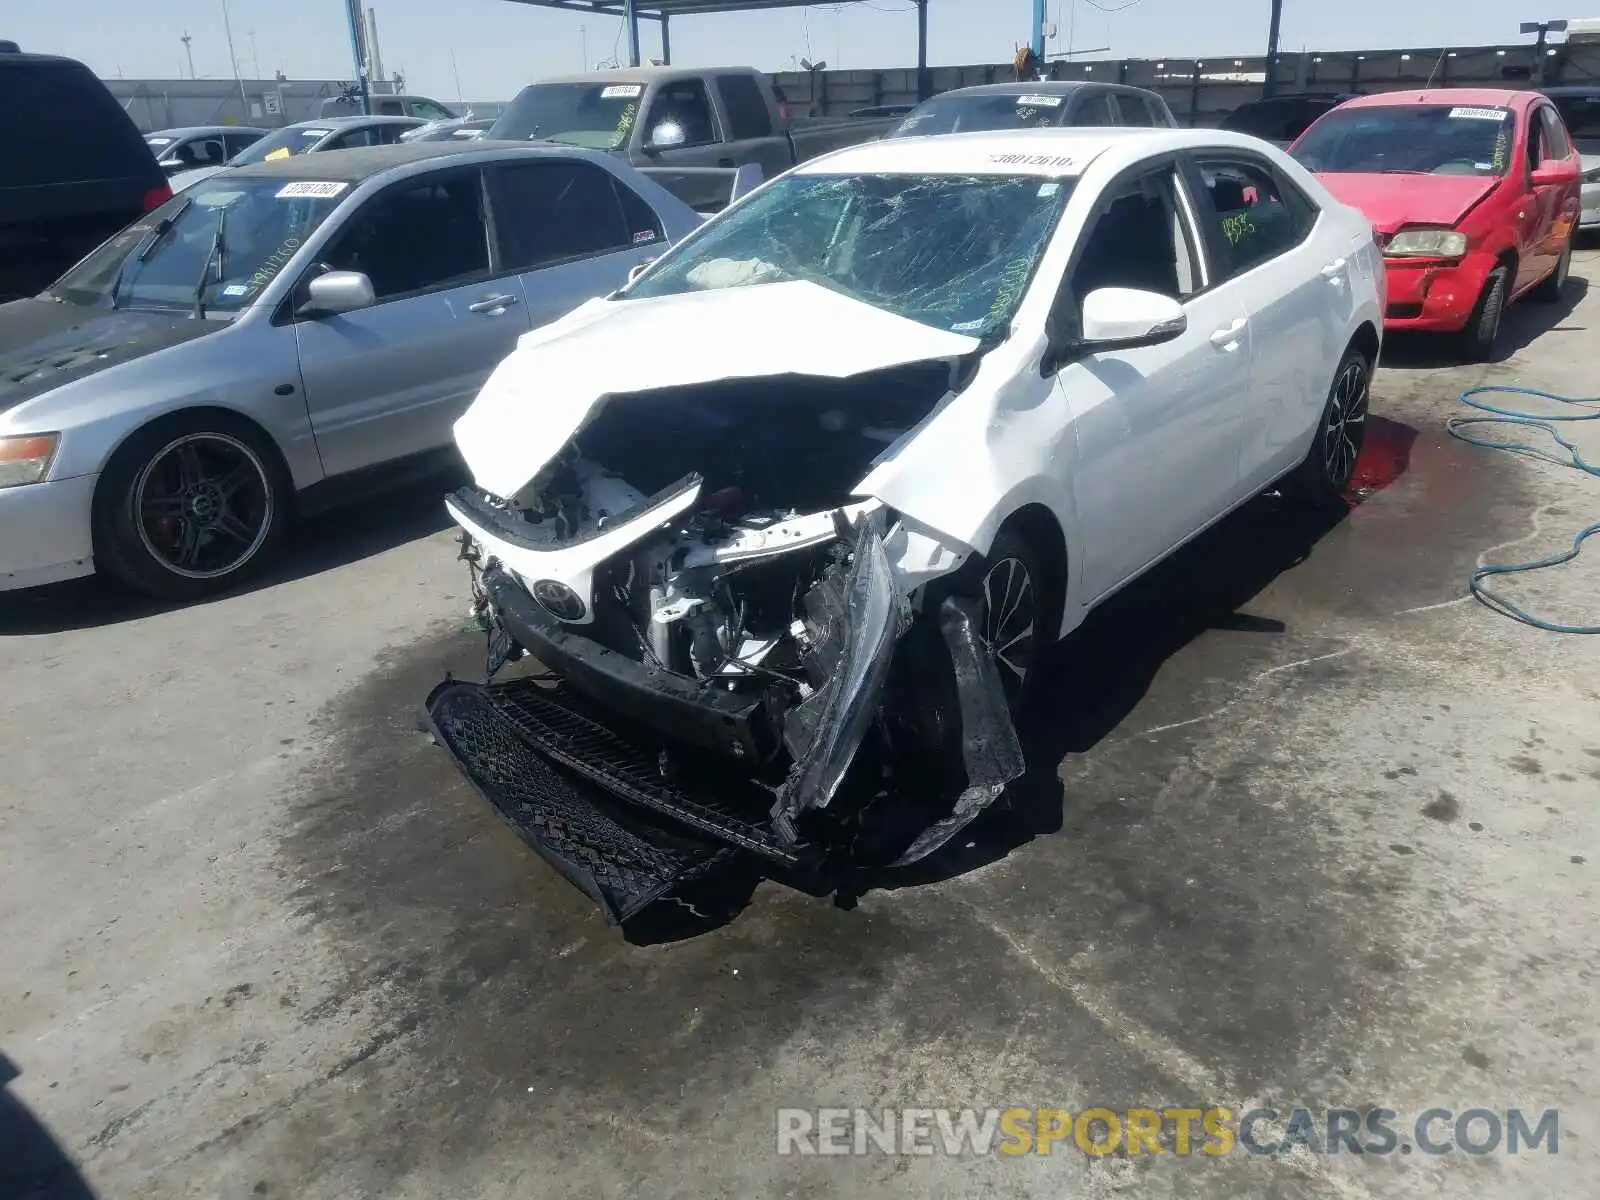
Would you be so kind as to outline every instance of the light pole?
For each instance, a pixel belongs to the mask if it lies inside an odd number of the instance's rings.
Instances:
[[[244,85],[239,70],[238,61],[231,33],[231,23],[228,10],[227,0],[220,0],[225,28],[225,32],[233,75],[239,90],[242,105],[241,120],[250,120],[249,104]]]
[[[1264,99],[1271,98],[1276,92],[1276,74],[1280,37],[1283,0],[1270,0],[1269,32],[1262,94]]]
[[[183,44],[187,61],[189,76],[190,80],[195,78],[195,70],[193,62],[191,44],[193,39],[186,30],[180,39]]]
[[[1536,59],[1535,70],[1535,82],[1541,85],[1545,82],[1547,53],[1547,35],[1551,32],[1564,32],[1568,27],[1568,22],[1563,19],[1540,22],[1522,22],[1519,31],[1524,34],[1533,33],[1537,35],[1535,50]]]

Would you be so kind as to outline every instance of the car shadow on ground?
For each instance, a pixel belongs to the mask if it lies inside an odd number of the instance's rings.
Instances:
[[[1019,728],[1028,767],[995,807],[935,854],[912,866],[816,882],[768,874],[749,864],[696,885],[673,904],[656,904],[624,926],[624,936],[636,945],[681,939],[727,924],[745,907],[761,878],[772,878],[817,895],[832,890],[837,902],[848,908],[869,891],[922,886],[965,874],[1003,858],[1035,838],[1061,831],[1066,823],[1064,789],[1058,772],[1064,758],[1086,753],[1127,721],[1166,661],[1208,630],[1246,631],[1272,637],[1288,632],[1282,623],[1240,611],[1280,575],[1307,560],[1321,540],[1367,498],[1391,485],[1408,470],[1417,429],[1374,415],[1350,489],[1342,504],[1312,512],[1275,494],[1259,496],[1101,606],[1071,636],[1049,650],[1040,666],[1043,682],[1030,716]]]
[[[1573,314],[1586,295],[1589,285],[1587,279],[1570,277],[1559,301],[1547,303],[1528,298],[1518,301],[1507,310],[1503,322],[1500,341],[1492,362],[1503,362],[1521,352],[1545,334],[1553,332],[1580,332],[1587,329],[1587,325],[1572,323]],[[1467,361],[1452,336],[1420,333],[1388,333],[1379,365],[1384,369],[1425,371],[1460,366]]]
[[[464,481],[460,472],[447,470],[401,489],[298,521],[291,526],[273,561],[241,586],[207,601],[171,602],[140,595],[107,578],[94,576],[21,592],[0,593],[0,636],[55,633],[115,624],[200,604],[221,602],[355,563],[443,530],[450,524],[441,499]]]
[[[25,1197],[31,1200],[94,1200],[94,1194],[69,1155],[40,1121],[7,1087],[20,1073],[5,1055],[0,1054],[0,1197]]]

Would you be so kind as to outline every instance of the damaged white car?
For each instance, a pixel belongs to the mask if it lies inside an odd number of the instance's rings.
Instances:
[[[730,859],[752,854],[783,870],[911,862],[936,848],[980,813],[1024,768],[1012,717],[1027,700],[1040,648],[1076,628],[1090,608],[1250,497],[1278,485],[1316,501],[1338,497],[1356,465],[1382,326],[1383,270],[1370,223],[1266,143],[1218,131],[1062,129],[881,141],[819,158],[767,184],[688,237],[624,288],[522,338],[454,429],[475,484],[448,498],[491,644],[490,683],[444,682],[427,702],[434,731],[476,785],[544,855],[620,920]],[[499,671],[526,653],[544,672]]]

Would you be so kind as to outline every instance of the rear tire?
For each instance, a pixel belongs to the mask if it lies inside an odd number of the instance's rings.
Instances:
[[[93,529],[96,567],[134,589],[163,599],[190,600],[226,591],[242,582],[268,559],[285,528],[292,486],[274,445],[248,422],[219,412],[176,413],[138,431],[116,452],[101,477],[94,500]]]
[[[1467,325],[1461,335],[1464,354],[1473,361],[1488,362],[1495,358],[1499,345],[1501,328],[1510,285],[1509,270],[1503,265],[1496,268],[1490,273]]]
[[[1336,370],[1308,455],[1284,482],[1283,490],[1286,495],[1311,507],[1324,507],[1339,503],[1352,478],[1363,445],[1369,408],[1372,362],[1362,350],[1350,348]]]

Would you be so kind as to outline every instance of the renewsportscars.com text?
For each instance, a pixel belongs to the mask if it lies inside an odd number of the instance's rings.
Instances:
[[[1391,1109],[1236,1109],[1216,1106],[1206,1108],[1142,1107],[1115,1110],[1098,1106],[1076,1112],[1051,1108],[830,1108],[777,1110],[776,1145],[778,1155],[1047,1155],[1058,1151],[1092,1155],[1276,1155],[1300,1149],[1313,1154],[1408,1155],[1559,1153],[1559,1110],[1430,1108],[1407,1120]]]

